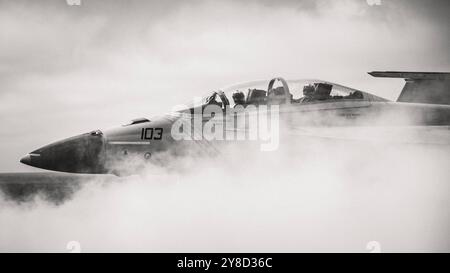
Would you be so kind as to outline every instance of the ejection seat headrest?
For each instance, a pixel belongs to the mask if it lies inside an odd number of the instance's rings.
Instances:
[[[248,92],[246,103],[249,104],[262,104],[266,102],[266,96],[267,92],[265,90],[253,89],[249,89]]]

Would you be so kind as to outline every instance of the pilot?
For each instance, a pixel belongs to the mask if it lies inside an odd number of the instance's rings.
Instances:
[[[235,104],[238,105],[244,105],[245,103],[245,96],[243,92],[236,90],[237,91],[233,92],[232,97],[234,101]]]
[[[364,97],[362,92],[360,91],[355,91],[351,93],[348,97],[351,99],[363,99]]]
[[[303,95],[304,95],[300,100],[301,103],[313,101],[314,99],[313,94],[314,96],[315,89],[313,85],[305,85],[303,88]]]

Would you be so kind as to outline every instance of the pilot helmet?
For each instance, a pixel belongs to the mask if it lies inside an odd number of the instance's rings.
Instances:
[[[305,96],[310,95],[312,95],[313,94],[315,90],[314,86],[309,84],[310,85],[305,85],[303,88],[303,93]]]
[[[232,97],[234,101],[243,101],[245,97],[244,93],[238,90],[237,90],[233,92]]]

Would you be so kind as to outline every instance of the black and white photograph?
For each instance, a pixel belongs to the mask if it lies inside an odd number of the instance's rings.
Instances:
[[[148,0],[0,0],[0,253],[229,253],[224,259],[191,259],[182,255],[169,267],[205,271],[219,268],[254,267],[268,270],[278,263],[269,253],[450,253],[450,0],[172,0],[164,1]],[[243,259],[245,253],[260,253]]]

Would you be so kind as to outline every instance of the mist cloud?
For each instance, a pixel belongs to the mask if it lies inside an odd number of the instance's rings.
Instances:
[[[261,155],[244,146],[223,148],[221,156],[192,160],[185,158],[172,158],[172,168],[151,167],[146,175],[129,177],[107,183],[92,179],[66,201],[56,205],[37,196],[30,207],[27,203],[17,204],[0,197],[0,219],[3,224],[0,230],[0,251],[50,251],[67,252],[66,245],[70,240],[80,242],[82,251],[146,251],[251,252],[346,251],[367,252],[366,243],[378,240],[383,251],[449,251],[448,189],[448,146],[396,145],[367,142],[328,141],[304,137],[291,140],[289,145],[276,152]]]

